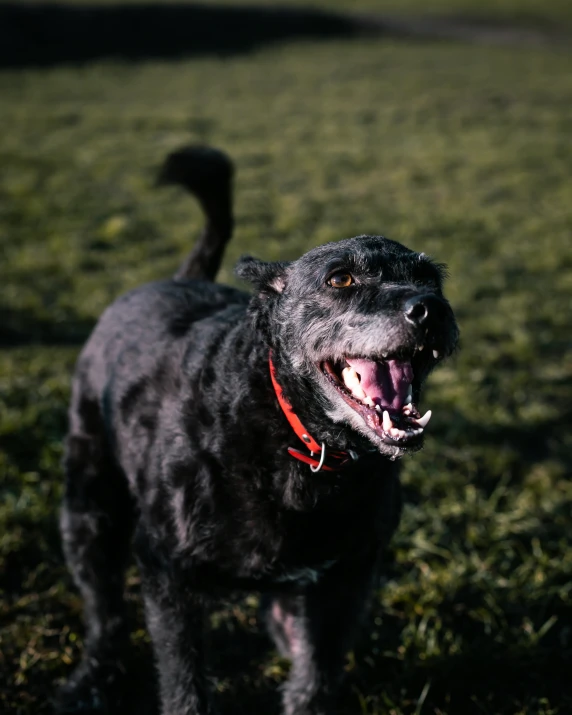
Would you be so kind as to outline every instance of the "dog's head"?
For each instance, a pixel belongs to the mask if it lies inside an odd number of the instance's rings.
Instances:
[[[428,417],[421,417],[417,407],[423,382],[435,366],[454,351],[458,338],[458,329],[452,310],[441,292],[446,269],[425,256],[388,239],[377,236],[362,236],[315,248],[292,263],[266,263],[250,258],[242,258],[237,267],[237,275],[252,282],[259,291],[250,305],[255,324],[265,335],[269,345],[277,355],[285,388],[294,405],[303,403],[305,412],[311,411],[314,423],[322,415],[340,431],[358,433],[385,455],[395,457],[419,449]]]

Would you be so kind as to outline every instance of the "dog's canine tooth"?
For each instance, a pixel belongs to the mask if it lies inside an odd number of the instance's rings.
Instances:
[[[424,349],[424,345],[422,344],[417,346],[418,351],[422,351]]]
[[[359,384],[359,378],[356,371],[353,367],[348,366],[342,370],[342,377],[345,385],[351,390],[355,384]]]
[[[342,376],[345,384],[355,398],[361,401],[365,401],[366,396],[364,391],[361,386],[359,376],[353,367],[349,367],[342,370]]]
[[[371,397],[367,395],[363,401],[364,403],[365,404],[370,407],[374,407],[374,403]]]
[[[387,410],[386,409],[383,413],[383,428],[388,434],[393,427],[393,424],[391,419]]]
[[[381,412],[381,406],[378,404],[375,405],[375,410],[379,412]]]
[[[439,352],[437,350],[433,350],[433,355],[435,359],[438,359],[439,357]]]
[[[418,418],[416,421],[418,425],[422,428],[425,428],[431,418],[432,414],[431,410],[428,410],[423,417]]]

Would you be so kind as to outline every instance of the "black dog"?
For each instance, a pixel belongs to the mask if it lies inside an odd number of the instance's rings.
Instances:
[[[421,418],[416,406],[424,379],[455,348],[458,332],[453,313],[442,293],[443,266],[382,236],[363,236],[317,247],[292,263],[267,263],[248,257],[239,262],[236,274],[255,285],[254,296],[213,282],[232,229],[232,164],[215,150],[192,148],[171,154],[163,168],[162,181],[183,184],[201,200],[208,224],[192,254],[174,279],[147,285],[120,298],[104,314],[79,358],[74,381],[66,462],[67,481],[61,525],[67,559],[85,601],[87,636],[84,660],[64,690],[65,707],[105,709],[106,688],[114,681],[128,637],[123,600],[123,577],[134,527],[147,619],[159,671],[163,715],[202,715],[213,711],[204,681],[202,633],[205,596],[231,589],[252,589],[267,593],[266,619],[277,646],[292,659],[292,672],[284,691],[284,712],[290,715],[330,713],[345,659],[377,578],[380,553],[400,519],[400,496],[396,458],[419,449],[430,413]]]

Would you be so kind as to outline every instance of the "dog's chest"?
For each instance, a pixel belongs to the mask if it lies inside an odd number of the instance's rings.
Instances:
[[[295,526],[289,523],[290,519],[277,517],[270,527],[261,521],[253,528],[252,521],[248,532],[242,529],[224,529],[224,536],[217,544],[213,541],[210,562],[214,579],[239,587],[252,587],[262,590],[274,589],[287,591],[317,583],[342,560],[352,557],[364,542],[371,539],[373,530],[339,525],[335,528],[323,518],[316,518],[314,524],[299,524]]]
[[[263,498],[234,503],[229,512],[218,510],[219,535],[212,543],[211,556],[217,572],[225,572],[240,579],[257,581],[260,588],[289,589],[318,582],[340,561],[354,558],[371,543],[379,541],[379,526],[389,520],[383,509],[388,506],[375,489],[359,498],[348,498],[346,502],[336,500],[333,504],[326,501],[311,508],[296,510]]]
[[[283,588],[314,583],[322,578],[342,560],[352,559],[371,543],[385,540],[380,532],[390,533],[393,527],[393,487],[396,471],[379,475],[375,465],[364,464],[359,472],[345,474],[335,481],[295,471],[298,467],[287,462],[287,469],[270,472],[251,464],[248,469],[233,463],[225,468],[195,458],[176,462],[177,469],[167,470],[170,478],[163,488],[153,491],[153,500],[163,503],[147,509],[146,514],[159,514],[163,526],[170,531],[170,553],[179,553],[189,568],[201,571],[200,583],[215,582],[238,587]]]

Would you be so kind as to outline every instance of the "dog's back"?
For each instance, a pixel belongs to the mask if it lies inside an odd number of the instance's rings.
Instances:
[[[145,451],[154,434],[155,420],[145,422],[141,415],[142,410],[147,414],[158,415],[163,402],[171,395],[180,396],[182,376],[192,368],[194,354],[203,355],[212,351],[230,324],[235,324],[245,313],[249,295],[231,288],[195,279],[173,279],[142,286],[121,297],[105,311],[79,357],[73,383],[70,410],[70,428],[72,434],[89,434],[95,432],[113,457],[125,470],[133,489],[139,459],[123,459],[122,450]],[[130,423],[133,414],[139,422],[138,427]]]
[[[249,297],[246,293],[212,282],[219,268],[226,245],[232,234],[232,163],[221,151],[203,147],[189,147],[172,153],[167,157],[159,176],[159,184],[179,184],[197,197],[205,213],[206,225],[196,244],[173,278],[144,285],[120,297],[104,312],[79,357],[72,388],[72,399],[69,411],[71,442],[75,435],[95,435],[101,450],[122,469],[128,463],[127,475],[134,489],[138,460],[122,459],[121,450],[126,446],[144,453],[153,437],[153,425],[140,418],[139,411],[158,414],[162,401],[171,390],[179,391],[183,360],[187,360],[187,369],[192,369],[192,354],[206,355],[230,322],[234,324],[245,311]],[[131,434],[125,434],[130,414],[139,414],[138,440]]]

